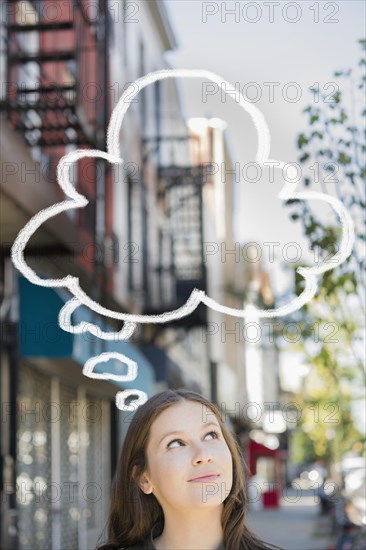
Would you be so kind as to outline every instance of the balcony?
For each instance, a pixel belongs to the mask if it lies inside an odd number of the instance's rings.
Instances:
[[[159,231],[158,247],[156,258],[149,258],[148,275],[149,298],[145,302],[143,313],[149,315],[157,315],[174,310],[184,305],[194,289],[206,290],[207,286],[203,244],[204,240],[202,191],[206,180],[205,166],[190,164],[191,137],[176,137],[149,139],[145,141],[146,148],[158,158],[156,199],[157,209],[162,221]],[[205,325],[207,321],[206,308],[201,304],[189,316],[172,321],[169,325],[188,329]]]
[[[97,41],[97,35],[106,18],[91,18],[86,9],[86,3],[81,0],[57,3],[57,21],[53,19],[54,3],[42,0],[28,3],[6,2],[9,9],[3,10],[7,19],[3,24],[1,55],[5,68],[5,79],[6,85],[2,91],[0,110],[5,113],[12,127],[21,133],[27,145],[45,148],[70,145],[95,147],[98,111],[103,100],[103,93],[96,94],[96,99],[90,97],[92,82],[94,89],[98,85],[104,92],[103,73],[97,62],[104,40]]]

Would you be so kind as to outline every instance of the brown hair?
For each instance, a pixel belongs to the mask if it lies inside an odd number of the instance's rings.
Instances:
[[[198,393],[183,389],[163,391],[151,397],[148,401],[138,408],[134,415],[126,435],[113,481],[110,508],[107,522],[108,530],[108,542],[99,546],[97,550],[110,550],[133,546],[149,538],[151,530],[156,523],[164,520],[163,509],[153,494],[145,494],[138,485],[139,477],[147,467],[146,450],[151,426],[160,413],[169,407],[184,400],[200,403],[214,413],[220,425],[225,440],[231,452],[233,465],[233,481],[231,491],[223,502],[222,525],[225,550],[262,550],[275,547],[261,541],[244,525],[248,504],[245,480],[246,466],[237,441],[227,428],[216,405]]]

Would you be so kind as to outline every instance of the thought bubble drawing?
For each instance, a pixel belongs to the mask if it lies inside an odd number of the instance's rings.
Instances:
[[[344,262],[351,253],[354,241],[354,225],[350,214],[341,202],[335,198],[319,192],[296,192],[296,171],[294,167],[284,170],[286,163],[269,158],[270,150],[270,132],[263,115],[244,95],[238,94],[234,86],[216,74],[205,70],[168,69],[150,73],[138,79],[130,85],[121,96],[111,115],[107,136],[107,152],[96,150],[78,150],[68,153],[60,159],[57,169],[58,183],[68,198],[41,211],[31,218],[18,234],[11,249],[11,256],[13,264],[31,283],[46,287],[66,287],[74,297],[63,306],[59,314],[59,324],[62,329],[73,334],[80,334],[86,331],[105,340],[128,340],[132,335],[138,323],[164,323],[187,316],[195,310],[201,302],[216,311],[240,318],[269,318],[286,315],[299,309],[313,298],[317,292],[318,278],[321,274]],[[175,310],[158,315],[144,315],[124,313],[107,309],[91,299],[80,287],[78,278],[68,275],[61,279],[41,279],[24,260],[24,250],[31,236],[45,221],[66,210],[85,207],[89,201],[77,191],[71,182],[70,173],[72,167],[80,158],[93,157],[102,158],[113,164],[120,164],[124,162],[120,155],[120,143],[119,136],[123,120],[131,102],[140,91],[150,84],[167,78],[196,78],[207,79],[215,83],[250,115],[257,132],[258,143],[256,161],[259,166],[271,166],[284,171],[286,182],[277,197],[282,200],[296,199],[305,200],[319,200],[328,203],[339,217],[342,227],[341,243],[337,253],[317,267],[298,267],[297,272],[306,280],[303,292],[288,303],[278,308],[266,310],[249,305],[242,309],[231,308],[218,303],[203,291],[195,288],[184,305]],[[117,352],[107,352],[89,359],[84,366],[83,372],[86,376],[97,379],[107,379],[121,381],[132,381],[136,379],[138,370],[136,362]],[[96,325],[83,322],[73,326],[71,316],[74,310],[83,304],[98,314],[126,322],[120,332],[104,332]],[[116,394],[116,406],[122,410],[132,411],[147,400],[147,394],[139,390],[125,390]],[[107,373],[101,374],[94,371],[95,366],[110,359],[116,359],[127,366],[127,374],[117,375]],[[126,399],[134,394],[138,396],[133,405],[126,405]]]

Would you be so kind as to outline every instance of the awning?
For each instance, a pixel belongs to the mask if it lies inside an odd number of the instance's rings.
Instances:
[[[71,296],[66,290],[42,287],[32,284],[24,277],[19,275],[19,327],[18,331],[20,355],[24,357],[45,357],[57,359],[69,358],[83,366],[90,357],[111,351],[118,352],[137,362],[138,368],[138,374],[136,380],[129,382],[108,381],[120,389],[136,389],[146,392],[148,396],[152,396],[155,379],[155,369],[146,356],[132,343],[125,341],[109,341],[103,340],[89,333],[83,334],[71,334],[61,329],[58,323],[58,315],[60,310]],[[72,318],[75,325],[82,321],[96,324],[103,331],[111,330],[101,318],[96,316],[85,306],[80,306],[73,314]],[[120,364],[116,361],[108,361],[108,373],[121,374],[120,370],[116,371]],[[95,372],[102,372],[107,363],[95,366]]]

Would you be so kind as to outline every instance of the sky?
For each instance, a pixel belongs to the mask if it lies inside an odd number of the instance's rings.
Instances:
[[[316,105],[317,97],[308,89],[316,82],[331,96],[337,84],[332,72],[356,65],[360,57],[360,49],[357,40],[365,36],[365,3],[361,1],[316,2],[303,0],[299,2],[208,2],[193,0],[165,0],[166,5],[179,47],[167,55],[168,62],[175,68],[205,69],[216,73],[233,84],[253,102],[264,114],[271,133],[271,158],[287,162],[297,162],[296,138],[299,133],[306,129],[307,120],[302,111],[309,104]],[[257,183],[247,164],[255,160],[257,139],[253,124],[249,116],[236,105],[232,98],[221,94],[217,89],[204,91],[201,82],[195,79],[185,79],[181,84],[187,116],[220,117],[228,123],[227,138],[234,162],[239,162],[240,174],[235,188],[234,233],[236,242],[255,242],[261,244],[263,264],[272,272],[272,283],[276,292],[284,292],[290,282],[282,266],[291,264],[293,258],[300,258],[309,263],[313,257],[302,234],[301,224],[289,220],[289,210],[277,196],[284,182],[280,170],[275,170],[274,182],[269,184],[265,173]],[[329,206],[317,204],[318,213],[328,218],[333,215]],[[270,245],[263,246],[264,242],[281,244],[272,246],[274,257],[270,256]],[[244,181],[243,173],[249,175]]]
[[[356,66],[360,58],[358,39],[365,38],[366,5],[363,0],[282,2],[206,2],[195,0],[165,0],[179,47],[166,57],[173,68],[205,69],[216,73],[233,84],[259,108],[265,117],[271,133],[271,158],[287,162],[298,162],[296,143],[298,134],[307,128],[307,118],[301,111],[309,105],[322,107],[322,102],[308,89],[316,83],[331,96],[336,91],[334,71]],[[264,175],[258,182],[247,181],[241,176],[235,190],[234,211],[234,231],[236,242],[260,242],[263,253],[262,261],[269,272],[272,287],[277,295],[287,292],[292,282],[284,266],[289,266],[295,249],[287,246],[293,242],[297,243],[305,262],[310,262],[313,257],[302,234],[301,224],[289,220],[289,211],[277,197],[284,181],[279,173],[271,185]],[[256,147],[256,134],[250,117],[239,108],[232,99],[217,93],[204,97],[200,80],[186,79],[181,83],[187,116],[220,117],[227,122],[227,137],[234,162],[239,162],[240,170],[255,159]],[[288,386],[299,386],[303,360],[291,358],[291,370],[285,368]],[[328,205],[317,203],[316,211],[323,220],[336,219]],[[272,263],[266,243],[281,243],[274,247],[275,253]],[[365,426],[364,414],[357,410],[360,425]],[[310,189],[317,191],[322,190],[315,185]]]

